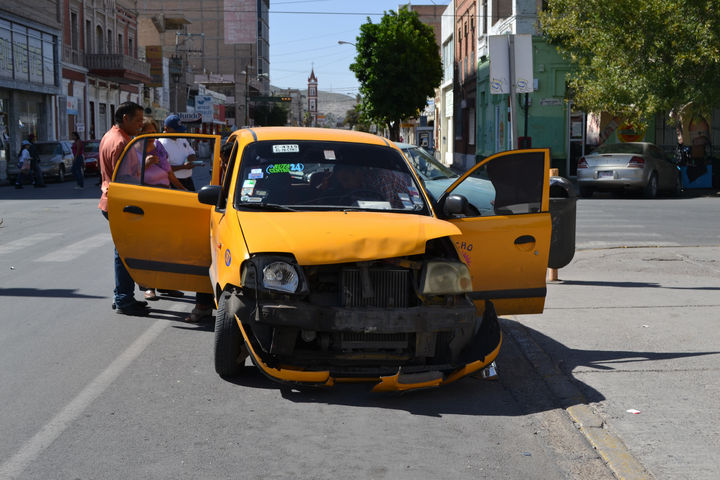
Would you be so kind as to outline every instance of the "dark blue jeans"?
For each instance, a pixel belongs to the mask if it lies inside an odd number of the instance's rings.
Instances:
[[[133,280],[119,256],[116,248],[114,248],[114,269],[115,279],[114,302],[117,307],[122,308],[129,306],[135,302],[134,296],[135,284]],[[108,212],[102,211],[103,216],[108,220]]]
[[[83,175],[84,158],[81,156],[77,156],[73,161],[72,172],[75,178],[76,182],[79,187],[84,187],[84,173]]]

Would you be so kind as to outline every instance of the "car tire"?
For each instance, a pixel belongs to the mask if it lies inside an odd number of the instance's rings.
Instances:
[[[248,314],[249,309],[239,297],[226,291],[222,293],[218,301],[215,319],[215,333],[214,356],[216,373],[222,377],[236,377],[242,373],[248,353],[242,334],[236,320],[235,315],[242,318]]]
[[[579,189],[580,196],[583,198],[588,198],[592,197],[594,193],[594,189],[590,187],[583,187],[582,185]]]
[[[643,191],[645,197],[651,199],[657,197],[658,184],[657,175],[654,171],[650,176],[646,185]]]
[[[65,180],[65,173],[64,166],[62,165],[60,165],[58,169],[57,181],[62,184]]]

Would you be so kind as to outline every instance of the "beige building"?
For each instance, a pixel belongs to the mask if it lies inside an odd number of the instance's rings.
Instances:
[[[251,97],[255,95],[267,95],[269,90],[269,0],[138,0],[138,7],[141,15],[139,22],[139,42],[142,48],[160,47],[162,58],[168,59],[169,69],[169,109],[179,113],[193,110],[195,100],[191,93],[198,89],[198,84],[202,84],[209,89],[226,95],[225,113],[229,124],[239,126],[251,123]],[[158,62],[157,72],[162,68]]]

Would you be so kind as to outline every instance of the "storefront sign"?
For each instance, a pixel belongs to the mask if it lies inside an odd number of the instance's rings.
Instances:
[[[78,97],[71,96],[67,96],[69,97],[66,97],[67,101],[66,114],[69,115],[78,115],[79,105],[79,101]]]
[[[146,46],[146,59],[150,66],[150,74],[152,81],[145,84],[146,86],[153,87],[160,87],[163,83],[163,65],[162,46]]]

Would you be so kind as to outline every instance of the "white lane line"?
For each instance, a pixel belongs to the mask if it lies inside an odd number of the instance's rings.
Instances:
[[[110,233],[107,232],[98,234],[62,248],[36,259],[35,262],[64,262],[73,260],[88,252],[88,250],[99,247],[112,241]]]
[[[628,242],[610,241],[579,241],[575,243],[577,249],[604,248],[636,247],[663,247],[682,246],[678,243],[672,242],[637,241]]]
[[[122,353],[101,373],[84,388],[81,392],[44,426],[9,459],[0,465],[0,478],[5,479],[14,478],[18,476],[48,448],[75,420],[83,414],[84,410],[106,390],[117,378],[159,335],[167,326],[169,322],[160,320],[153,324]]]
[[[603,237],[609,237],[613,238],[622,237],[637,237],[641,238],[646,237],[662,237],[663,235],[659,233],[645,232],[623,232],[621,235],[616,232],[598,232],[586,233],[582,232],[577,234],[578,237],[582,236]]]
[[[34,245],[47,240],[60,236],[60,233],[38,233],[10,242],[0,246],[0,254],[8,254]]]

